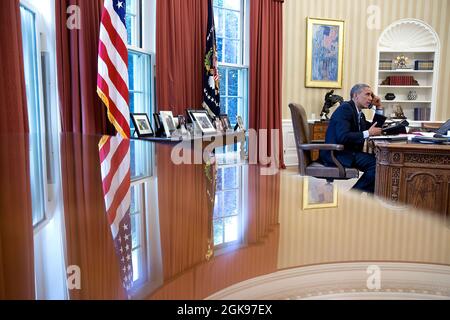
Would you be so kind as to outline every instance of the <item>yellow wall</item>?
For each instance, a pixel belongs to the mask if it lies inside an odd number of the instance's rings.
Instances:
[[[430,25],[438,34],[441,46],[440,57],[440,71],[439,76],[436,109],[436,120],[447,120],[450,116],[450,0],[307,0],[285,0],[284,9],[284,61],[283,84],[283,119],[290,119],[290,114],[287,103],[298,102],[306,108],[309,118],[313,112],[318,117],[322,108],[327,89],[319,88],[305,88],[306,23],[306,17],[338,19],[346,21],[345,32],[343,84],[342,89],[336,89],[335,93],[343,96],[346,101],[349,97],[349,92],[353,84],[363,82],[375,86],[376,76],[376,54],[378,40],[383,30],[396,20],[407,18],[413,18],[422,20]],[[381,10],[381,27],[376,30],[369,30],[366,23],[368,17],[367,8],[371,5],[377,5]]]

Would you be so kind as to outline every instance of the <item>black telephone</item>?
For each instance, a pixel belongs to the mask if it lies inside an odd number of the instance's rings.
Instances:
[[[409,122],[407,120],[403,120],[399,122],[395,122],[387,126],[382,129],[382,133],[385,135],[391,135],[406,134],[407,132],[406,127],[409,126]]]

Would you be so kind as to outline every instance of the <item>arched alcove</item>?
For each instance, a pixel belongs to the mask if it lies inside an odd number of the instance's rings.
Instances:
[[[440,41],[437,34],[429,24],[417,19],[402,19],[391,24],[383,31],[378,41],[377,82],[377,92],[382,98],[388,114],[397,105],[401,106],[409,120],[435,120],[435,110],[439,69]],[[402,55],[408,58],[408,68],[398,69],[394,60]],[[387,93],[393,93],[397,97],[393,100],[383,99]],[[389,61],[391,61],[391,67],[389,70]],[[417,94],[410,94],[411,90]]]

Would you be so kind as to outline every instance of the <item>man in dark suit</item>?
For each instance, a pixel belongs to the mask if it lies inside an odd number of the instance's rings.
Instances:
[[[374,136],[381,135],[381,128],[376,127],[366,120],[362,110],[372,108],[373,104],[378,109],[382,109],[380,97],[375,97],[369,85],[363,84],[357,84],[352,89],[350,94],[351,100],[344,103],[338,107],[332,115],[329,124],[326,135],[325,143],[330,144],[340,144],[344,145],[344,150],[335,153],[337,159],[341,162],[344,167],[351,167],[356,168],[364,173],[358,181],[352,188],[361,192],[374,193],[375,181],[376,160],[374,155],[363,152],[364,141],[370,136]],[[331,156],[330,151],[320,151],[320,157],[323,163],[328,166],[334,166]]]

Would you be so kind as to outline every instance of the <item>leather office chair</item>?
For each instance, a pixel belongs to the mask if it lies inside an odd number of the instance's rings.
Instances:
[[[298,104],[291,103],[289,106],[291,113],[297,150],[299,164],[298,165],[299,173],[303,176],[310,176],[325,179],[329,182],[331,182],[335,179],[347,179],[358,178],[359,174],[358,170],[354,168],[344,168],[334,155],[334,151],[339,151],[344,149],[344,145],[335,144],[313,143],[317,141],[310,141],[309,126],[304,108]],[[331,157],[336,167],[328,167],[319,162],[313,162],[311,159],[311,150],[327,150],[331,151]]]

